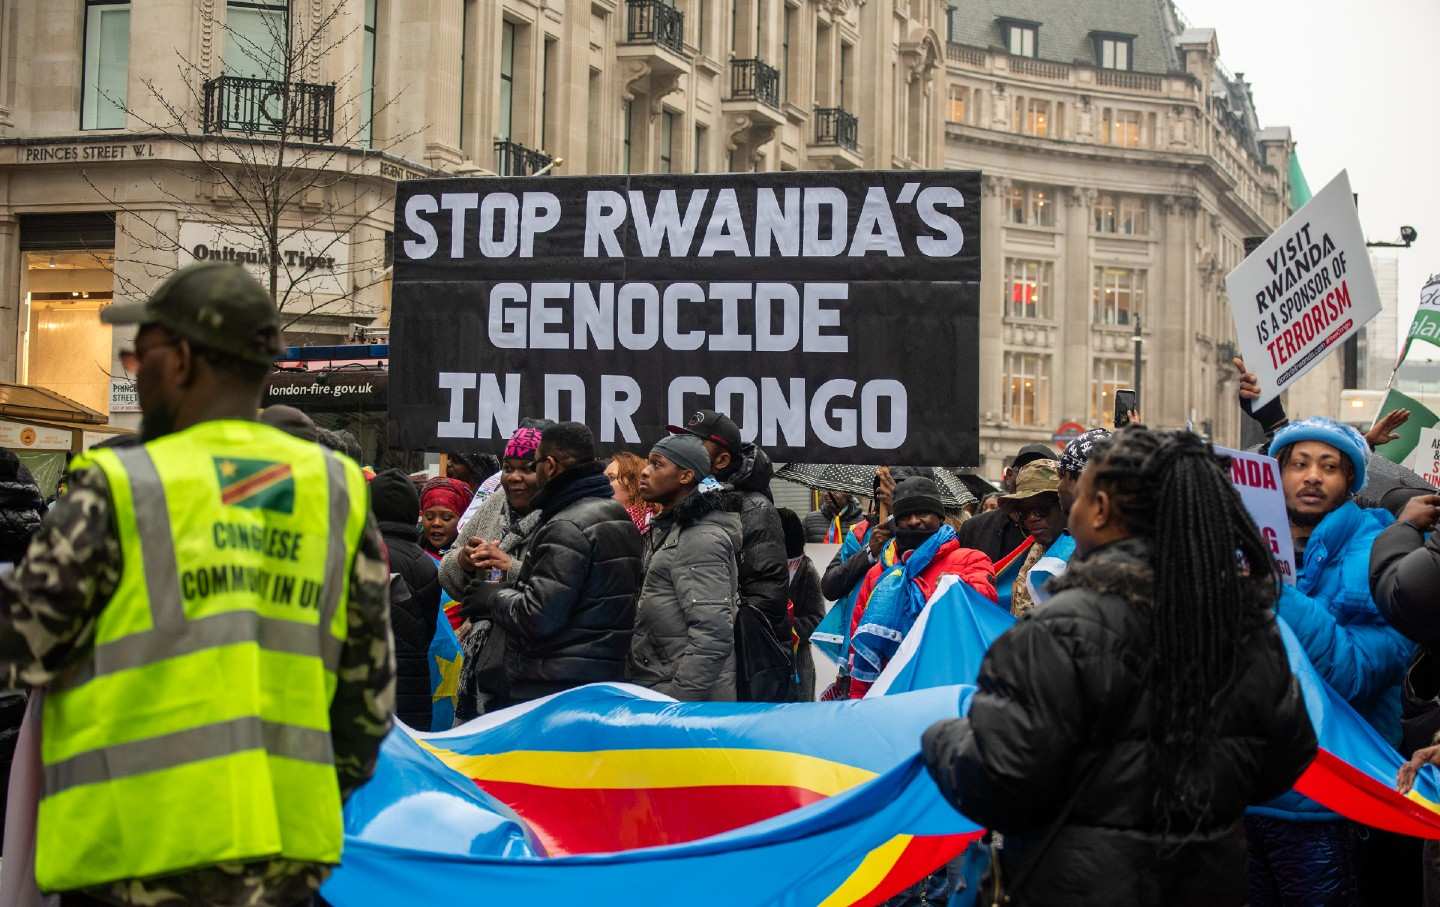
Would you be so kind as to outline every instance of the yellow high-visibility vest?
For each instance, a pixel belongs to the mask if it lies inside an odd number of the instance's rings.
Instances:
[[[340,796],[331,743],[329,716],[346,619],[349,578],[368,510],[368,489],[356,463],[257,422],[210,421],[135,448],[97,451],[85,458],[108,479],[124,562],[118,588],[97,619],[93,649],[54,679],[44,699],[42,745],[44,782],[37,827],[36,879],[46,891],[66,891],[126,879],[166,875],[218,863],[271,858],[337,864],[343,840]]]

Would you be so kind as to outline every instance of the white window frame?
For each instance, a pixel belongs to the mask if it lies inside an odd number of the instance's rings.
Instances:
[[[1097,358],[1092,360],[1090,399],[1090,424],[1113,428],[1113,423],[1115,391],[1122,388],[1134,388],[1134,360],[1121,358]]]
[[[85,21],[83,66],[84,72],[81,118],[81,129],[88,130],[125,128],[126,116],[131,4],[128,0],[88,0],[85,6]],[[125,33],[123,62],[114,58],[108,63],[102,62],[106,48],[102,47],[106,18],[123,16]],[[116,83],[101,85],[103,69],[115,69]]]
[[[1003,391],[1002,410],[1005,418],[1013,425],[1050,425],[1050,384],[1051,356],[1041,353],[1006,351],[1003,357]]]
[[[1007,26],[1007,49],[1011,55],[1033,58],[1038,57],[1038,27],[1012,23]]]
[[[1141,269],[1102,265],[1096,265],[1093,272],[1092,320],[1094,324],[1107,326],[1128,327],[1133,326],[1133,319],[1144,314],[1147,291],[1148,271]]]
[[[1005,262],[1005,279],[1002,291],[1003,312],[1006,318],[1026,320],[1047,320],[1053,318],[1052,298],[1054,282],[1054,262],[1050,260],[1006,257]],[[1026,298],[1017,300],[1017,290],[1023,290]]]
[[[224,54],[224,67],[227,74],[282,82],[286,77],[285,68],[290,20],[290,10],[288,0],[227,0],[227,29]],[[268,32],[265,40],[276,40],[272,59],[268,61],[257,57],[258,47],[247,40],[243,42],[236,41],[240,33],[231,24],[231,15],[237,11],[258,12],[279,17],[283,27],[278,35]]]
[[[1101,69],[1129,71],[1133,68],[1133,39],[1107,37],[1100,40]]]
[[[1055,209],[1056,190],[1052,186],[1035,184],[1017,183],[1012,185],[1005,201],[1005,224],[1011,226],[1023,226],[1053,228],[1056,222]],[[1020,220],[1015,218],[1018,209]]]

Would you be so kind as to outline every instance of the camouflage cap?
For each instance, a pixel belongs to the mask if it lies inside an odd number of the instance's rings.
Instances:
[[[1015,491],[1000,496],[1000,502],[1004,503],[1025,501],[1043,494],[1055,494],[1058,498],[1059,475],[1059,463],[1052,459],[1040,459],[1026,464],[1017,474]]]
[[[258,364],[269,365],[282,350],[279,313],[267,291],[240,266],[222,262],[200,262],[184,266],[165,279],[145,301],[111,305],[102,311],[101,320],[110,324],[158,324],[199,345]]]

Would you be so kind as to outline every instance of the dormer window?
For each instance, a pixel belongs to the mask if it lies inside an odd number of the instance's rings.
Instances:
[[[1104,69],[1129,71],[1133,68],[1133,48],[1134,36],[1108,33],[1097,33],[1094,35],[1096,56],[1100,67]]]
[[[1001,18],[999,22],[1008,52],[1013,55],[1034,58],[1038,56],[1038,30],[1041,23],[1015,19]]]

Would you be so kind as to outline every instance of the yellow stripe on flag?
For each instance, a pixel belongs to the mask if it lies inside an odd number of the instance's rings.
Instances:
[[[466,755],[447,750],[417,738],[417,742],[451,768],[473,779],[573,789],[627,789],[723,786],[782,786],[802,788],[827,797],[840,793],[876,777],[873,772],[809,755],[762,750],[720,748],[632,749],[579,752],[547,751],[512,751],[498,754]]]
[[[836,890],[821,903],[818,907],[847,907],[873,892],[895,866],[913,839],[914,835],[902,834],[897,835],[870,851],[853,872]]]

